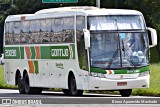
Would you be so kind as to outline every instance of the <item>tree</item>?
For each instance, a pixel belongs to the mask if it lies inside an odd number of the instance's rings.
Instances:
[[[13,4],[12,0],[0,0],[0,53],[4,52],[3,51],[3,35],[4,25],[4,21],[7,16],[12,14],[16,14],[17,10],[16,6]]]

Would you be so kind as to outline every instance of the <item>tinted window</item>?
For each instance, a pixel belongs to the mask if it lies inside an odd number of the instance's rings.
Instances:
[[[34,20],[30,21],[30,28],[29,33],[30,31],[29,40],[28,42],[32,44],[35,43],[37,43],[35,44],[41,43],[41,39],[40,35],[39,31],[40,33],[40,20]]]
[[[44,20],[40,20],[40,24],[41,24],[40,28],[42,32],[51,32],[51,28],[53,19],[46,19]]]
[[[55,18],[52,24],[51,41],[54,43],[63,43],[70,42],[74,42],[74,17],[67,17],[65,18]]]
[[[6,39],[5,43],[8,44],[22,43],[23,44],[31,44],[36,43],[34,44],[49,43],[63,43],[74,42],[74,17],[65,17],[61,18],[45,19],[35,20],[16,22],[12,22],[6,23],[5,27],[6,31]]]
[[[21,24],[21,28],[22,32],[27,33],[29,32],[30,22],[31,21],[22,21]]]
[[[21,27],[21,23],[19,22],[8,22],[10,23],[6,23],[5,28],[6,32],[5,33],[6,37],[5,35],[5,43],[8,44],[16,44],[20,42],[20,37]]]
[[[29,33],[30,21],[22,21],[21,24],[21,43],[29,43]]]
[[[40,35],[42,40],[42,44],[43,43],[51,42],[50,35],[52,25],[53,19],[47,19],[43,20],[40,20],[41,25],[40,28]]]
[[[75,40],[74,35],[74,18],[72,17],[73,18],[69,17],[71,18],[63,18],[64,22],[64,26],[63,24],[64,30],[63,28],[65,36],[63,40],[65,41],[63,42],[74,42],[74,38]]]
[[[76,30],[77,44],[78,57],[79,61],[79,65],[80,69],[87,70],[88,70],[87,52],[85,48],[84,37],[83,30],[85,27],[85,17],[83,16],[77,16],[76,19]]]
[[[12,44],[13,42],[13,22],[9,22],[11,23],[6,23],[5,26],[5,44]]]

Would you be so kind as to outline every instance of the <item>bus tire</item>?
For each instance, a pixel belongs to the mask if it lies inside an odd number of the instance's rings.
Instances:
[[[30,86],[28,74],[26,73],[24,76],[24,81],[25,93],[27,94],[31,94],[31,87]]]
[[[40,94],[42,92],[42,88],[30,87],[30,84],[28,74],[26,73],[24,77],[24,85],[25,93],[28,94]]]
[[[34,92],[33,88],[30,87],[30,84],[28,74],[26,73],[24,77],[24,88],[25,86],[24,90],[25,88],[25,93],[28,94],[33,94]]]
[[[33,88],[32,89],[34,93],[32,94],[41,94],[42,92],[42,88],[35,88],[37,87]]]
[[[22,79],[20,73],[18,76],[18,89],[20,94],[25,94],[24,84],[24,80]]]
[[[131,95],[132,91],[132,89],[128,89],[124,90],[120,90],[120,93],[122,97],[129,97]]]
[[[67,89],[62,89],[62,91],[65,95],[69,95],[69,90]]]
[[[68,92],[69,90],[68,94],[72,96],[81,96],[83,94],[83,90],[77,90],[76,81],[75,76],[73,74],[69,76],[69,88]]]

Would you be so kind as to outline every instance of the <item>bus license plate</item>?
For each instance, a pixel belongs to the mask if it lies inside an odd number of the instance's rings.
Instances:
[[[127,82],[117,82],[117,86],[126,86],[127,84]]]

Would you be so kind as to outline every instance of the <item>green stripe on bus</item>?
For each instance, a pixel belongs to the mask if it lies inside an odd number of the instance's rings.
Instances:
[[[75,45],[74,44],[70,45],[72,46],[73,55],[73,59],[75,59]]]
[[[93,72],[106,74],[106,71],[102,69],[98,68],[90,68],[90,71]]]
[[[73,43],[72,45],[58,46],[40,46],[40,54],[41,58],[39,59],[75,59],[75,46]],[[6,47],[4,49],[5,53],[4,56],[5,54],[5,59],[24,59],[24,47]],[[29,47],[31,51],[31,59],[36,59],[36,51],[34,46],[30,46],[32,47]]]
[[[41,57],[41,59],[51,59],[51,55],[50,48],[49,46],[42,46],[44,47],[40,47]]]
[[[20,59],[24,59],[24,47],[20,47],[20,55],[21,55]]]
[[[36,54],[35,49],[34,47],[30,47],[31,53],[31,59],[35,59]]]
[[[39,72],[38,65],[38,61],[34,61],[35,70],[35,74],[38,74]]]
[[[126,70],[114,70],[115,74],[128,74],[139,73],[151,70],[149,68],[149,66],[145,66],[147,67],[143,67],[138,69]]]
[[[147,66],[145,67],[140,68],[129,70],[126,69],[122,70],[113,70],[114,72],[114,74],[128,74],[139,73],[151,70],[149,68],[149,66]],[[105,70],[98,68],[91,68],[91,72],[101,73],[106,74],[107,73],[106,70]]]

